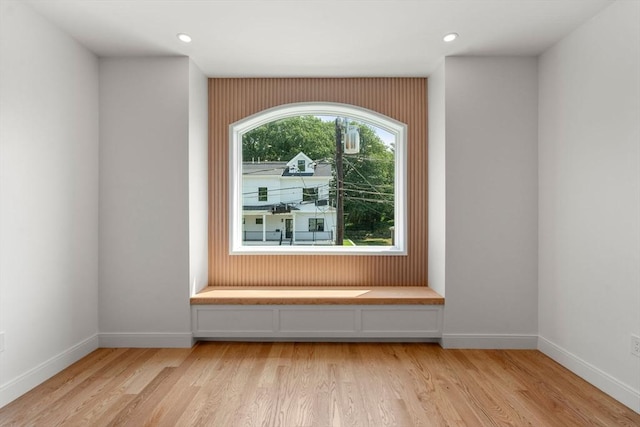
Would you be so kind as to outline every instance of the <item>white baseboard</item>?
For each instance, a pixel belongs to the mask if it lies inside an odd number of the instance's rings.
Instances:
[[[493,334],[443,334],[441,342],[441,346],[446,349],[533,349],[537,349],[538,339],[537,335]]]
[[[231,336],[227,337],[212,337],[196,338],[197,341],[209,341],[214,342],[218,341],[231,342],[297,342],[324,343],[329,342],[334,343],[440,343],[440,338],[418,338],[414,337],[400,338],[376,337],[313,337],[236,337]]]
[[[538,342],[538,349],[543,353],[569,370],[638,413],[640,413],[640,391],[635,389],[610,375],[554,343],[540,336]]]
[[[99,346],[105,348],[189,348],[193,346],[194,341],[192,332],[186,333],[99,333]]]
[[[33,368],[13,379],[5,383],[0,385],[0,408],[4,406],[50,378],[95,350],[99,347],[98,335],[96,334],[80,342],[66,350],[45,361]]]

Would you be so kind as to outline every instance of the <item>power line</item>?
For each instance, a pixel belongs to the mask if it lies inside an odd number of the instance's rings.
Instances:
[[[363,174],[347,159],[347,162],[358,175],[368,184],[369,184],[374,191],[378,191],[377,190],[373,184],[371,184]]]
[[[365,157],[361,157],[355,156],[357,157],[351,157],[359,160],[364,160],[368,161],[381,162],[394,163],[395,161],[395,159],[385,159],[381,158]]]
[[[263,169],[253,171],[245,172],[243,170],[243,175],[249,175],[256,174],[262,172],[269,172],[277,170],[280,171],[284,171],[284,167],[273,167],[275,168]]]
[[[362,184],[357,182],[349,181],[343,181],[343,184],[346,185],[353,187],[355,187],[351,189],[370,189],[372,186],[376,188],[395,188],[395,185],[391,184],[373,184],[369,183],[365,185]]]
[[[390,200],[373,199],[367,198],[354,197],[350,196],[349,198],[348,196],[348,200],[356,200],[374,203],[385,204],[389,204],[394,205],[394,201]]]
[[[268,192],[278,192],[290,190],[304,189],[309,188],[313,188],[330,187],[330,184],[320,184],[314,187],[302,187],[298,186],[294,187],[275,188],[271,188],[267,187],[268,188]],[[245,192],[241,194],[243,195],[259,194],[259,191],[249,191],[251,192]]]
[[[361,206],[382,216],[386,215],[386,214],[374,208],[370,205],[365,203],[359,203],[360,205]],[[352,210],[349,214],[349,215],[353,214],[353,212]]]
[[[374,194],[386,196],[395,196],[395,194],[393,193],[382,193],[378,191],[374,192],[360,189],[349,189],[345,188],[344,191],[357,192],[359,193]]]

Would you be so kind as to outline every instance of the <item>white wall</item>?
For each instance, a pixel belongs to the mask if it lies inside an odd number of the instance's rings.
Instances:
[[[541,56],[539,71],[540,78],[539,213],[539,329],[540,349],[640,413],[640,358],[630,355],[630,333],[640,335],[640,3],[618,1],[593,18]]]
[[[189,165],[188,169],[189,175],[189,252],[190,272],[189,281],[192,295],[206,286],[208,281],[208,162],[208,79],[193,62],[189,60],[189,153],[188,157]]]
[[[446,301],[443,340],[444,347],[517,347],[536,348],[537,337],[537,59],[529,57],[450,57],[445,60],[446,160]]]
[[[3,0],[0,5],[0,331],[5,332],[5,351],[0,353],[0,407],[9,402],[97,347],[98,237],[98,62],[95,56],[22,4]]]
[[[445,97],[445,65],[443,61],[440,65],[428,78],[428,178],[429,185],[428,216],[429,230],[428,237],[429,241],[428,250],[428,285],[441,295],[445,297],[446,235],[446,179],[445,174],[446,170]]]
[[[191,342],[190,324],[189,197],[189,100],[190,66],[188,57],[166,57],[162,58],[116,58],[100,60],[100,235],[99,312],[100,344],[105,346],[189,346]]]

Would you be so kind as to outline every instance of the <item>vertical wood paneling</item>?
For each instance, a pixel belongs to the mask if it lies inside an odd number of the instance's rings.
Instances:
[[[427,284],[427,147],[427,87],[425,78],[264,79],[209,79],[210,121],[210,169],[209,284],[216,286],[355,286],[402,286]],[[408,223],[407,256],[276,255],[229,255],[228,211],[229,141],[229,125],[241,119],[269,108],[296,102],[336,102],[354,105],[376,111],[408,125],[407,142],[407,209]]]

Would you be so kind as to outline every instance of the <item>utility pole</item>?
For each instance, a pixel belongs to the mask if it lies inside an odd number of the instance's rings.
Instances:
[[[344,175],[343,166],[342,126],[341,120],[338,116],[335,121],[336,149],[336,157],[335,159],[336,171],[336,234],[335,245],[342,246],[344,238],[344,202],[343,179]]]

